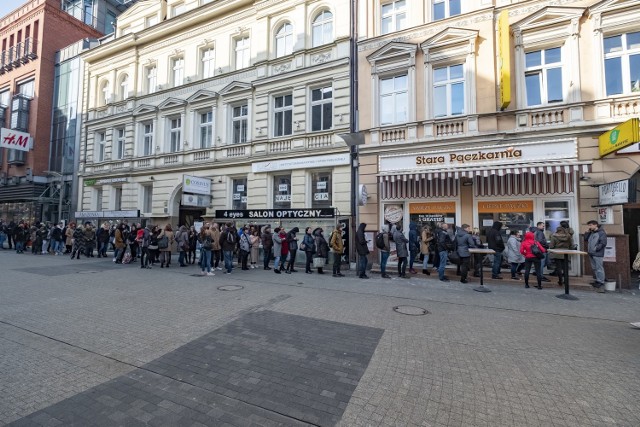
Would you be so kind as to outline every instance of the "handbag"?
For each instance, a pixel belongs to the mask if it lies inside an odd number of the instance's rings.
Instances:
[[[313,258],[313,267],[316,268],[323,268],[326,262],[326,259],[321,257],[315,257],[317,258]]]
[[[530,247],[531,251],[531,252],[535,257],[539,259],[543,259],[545,256],[536,243],[535,241]]]
[[[448,259],[454,264],[459,265],[461,261],[461,258],[457,252],[458,251],[454,251],[448,254]]]
[[[306,251],[306,244],[303,242],[299,244],[299,249],[302,251]]]

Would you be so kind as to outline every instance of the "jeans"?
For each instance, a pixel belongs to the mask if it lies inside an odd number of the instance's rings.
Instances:
[[[278,270],[279,269],[280,259],[281,261],[281,256],[275,256],[274,263],[274,270]]]
[[[264,267],[265,269],[269,267],[269,263],[271,258],[271,252],[270,248],[264,248],[264,259],[263,257]]]
[[[589,255],[591,265],[597,285],[600,286],[604,284],[605,280],[605,275],[603,263],[603,257]]]
[[[49,246],[49,240],[43,240],[42,245],[42,254],[46,254],[48,252]]]
[[[16,252],[20,253],[24,251],[24,247],[25,243],[21,241],[15,241],[15,246]]]
[[[140,247],[140,261],[141,267],[145,267],[148,266],[149,262],[149,252],[148,248],[143,246],[144,247]]]
[[[500,274],[502,261],[503,253],[501,250],[500,252],[496,251],[494,255],[494,259],[492,269],[492,276],[499,276]]]
[[[358,255],[358,273],[359,277],[361,277],[366,275],[366,269],[368,261],[366,255]]]
[[[528,285],[531,266],[535,266],[535,271],[537,278],[537,282],[538,286],[541,286],[542,276],[542,259],[536,258],[527,258],[525,261],[525,272],[524,277],[525,285]]]
[[[341,263],[341,258],[342,254],[334,252],[333,255],[333,274],[337,274],[341,273],[340,269]]]
[[[461,281],[465,281],[467,280],[470,263],[470,257],[460,257],[461,262],[460,263],[459,268],[460,266],[460,271]]]
[[[114,260],[119,261],[121,260],[121,255],[124,255],[124,249],[120,249],[116,248],[114,251]]]
[[[289,259],[288,264],[286,270],[291,271],[295,270],[295,260],[297,252],[297,249],[292,249],[294,250],[290,250],[289,255]]]
[[[4,249],[4,243],[7,238],[7,235],[4,233],[0,233],[0,249]]]
[[[231,273],[231,272],[233,268],[233,251],[223,251],[225,269],[227,270],[227,273]]]
[[[406,276],[407,258],[408,257],[399,257],[397,267],[398,271],[398,275],[401,277],[405,277]]]
[[[386,267],[388,259],[390,255],[390,253],[385,251],[381,251],[381,257],[380,264],[381,274],[384,275],[386,274]]]
[[[439,254],[439,261],[438,272],[440,280],[445,278],[445,270],[448,258],[448,251],[444,250],[446,251],[440,251]]]
[[[57,254],[61,254],[62,253],[63,243],[62,241],[52,240],[51,243],[52,251]]]
[[[107,254],[108,247],[109,243],[108,242],[104,242],[99,244],[98,253],[98,255],[101,255],[106,256]]]
[[[569,268],[565,266],[565,262],[564,258],[559,258],[561,259],[555,259],[555,263],[557,276],[559,280],[559,284],[563,284],[564,283],[565,275],[565,271]]]
[[[313,252],[311,251],[305,251],[306,259],[305,268],[305,272],[311,272],[311,268],[312,262]]]
[[[511,263],[511,277],[514,278],[515,278],[517,273],[519,273],[522,269],[522,264],[520,263]]]
[[[425,255],[424,253],[423,266],[423,270],[427,270],[428,269],[428,265],[430,254],[431,253],[426,253]]]
[[[201,249],[200,262],[201,271],[203,272],[206,270],[207,274],[211,272],[211,250],[209,249]]]
[[[248,269],[248,265],[247,264],[248,260],[249,252],[244,250],[240,250],[240,254],[241,266],[242,270],[246,270]]]
[[[417,255],[417,250],[412,250],[411,252],[410,250],[409,266],[410,270],[413,269],[413,265]]]
[[[186,252],[184,251],[180,251],[179,253],[179,257],[178,261],[180,266],[186,265],[185,262],[185,258]]]

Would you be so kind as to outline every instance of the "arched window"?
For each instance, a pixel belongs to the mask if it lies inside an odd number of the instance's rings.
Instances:
[[[122,100],[126,100],[129,96],[129,78],[127,74],[126,74],[121,77],[120,81],[119,90],[119,99]]]
[[[323,45],[329,43],[333,41],[333,14],[328,11],[321,11],[316,17],[313,21],[312,28],[312,46],[315,47]]]
[[[100,104],[103,105],[107,105],[111,100],[111,93],[108,81],[103,81],[101,85],[100,86]]]
[[[288,55],[293,52],[293,26],[289,23],[283,23],[280,27],[276,34],[276,57],[280,57]]]

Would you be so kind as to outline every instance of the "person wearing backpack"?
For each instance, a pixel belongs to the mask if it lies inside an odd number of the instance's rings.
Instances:
[[[445,276],[445,270],[448,259],[448,253],[454,249],[453,241],[448,231],[448,226],[445,222],[440,222],[436,231],[436,242],[439,259],[438,272],[440,281],[447,282],[450,280]]]
[[[213,245],[213,237],[208,225],[206,224],[202,226],[202,227],[200,232],[198,236],[198,240],[201,245],[200,264],[202,275],[213,276],[215,275],[211,270],[211,252]]]
[[[338,223],[336,227],[332,233],[330,238],[329,245],[333,253],[333,277],[344,277],[340,270],[341,264],[341,258],[344,251],[344,246],[342,232],[342,224]]]
[[[220,245],[223,252],[224,261],[225,269],[226,269],[225,274],[231,274],[233,267],[233,254],[237,244],[237,238],[238,234],[232,222],[228,222],[225,229],[220,236]]]
[[[172,247],[175,240],[174,233],[170,224],[166,224],[166,225],[159,235],[158,243],[160,254],[161,268],[170,268],[171,259],[172,253]]]
[[[391,278],[386,272],[387,261],[390,255],[389,228],[388,224],[383,224],[380,231],[376,237],[376,245],[380,252],[380,262],[381,278]]]
[[[370,252],[368,246],[365,234],[366,225],[365,223],[361,223],[358,228],[356,234],[356,250],[358,254],[358,273],[360,279],[366,279],[370,278],[366,275],[366,269],[368,262],[367,256]]]
[[[532,264],[535,268],[537,280],[537,288],[542,290],[542,270],[541,266],[546,250],[539,242],[535,240],[535,235],[531,232],[526,232],[525,237],[520,248],[520,252],[525,258],[525,275],[524,273],[525,288],[529,288],[529,277]]]

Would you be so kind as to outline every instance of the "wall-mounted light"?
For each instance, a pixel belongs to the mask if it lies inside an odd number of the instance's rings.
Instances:
[[[156,147],[156,151],[159,152],[160,151],[160,147],[158,144]]]
[[[262,135],[262,127],[256,127],[256,131],[258,135]]]
[[[342,123],[344,119],[343,118],[343,113],[342,113],[340,114],[339,115],[339,122]]]
[[[215,138],[217,139],[216,140],[219,145],[221,142],[221,138],[219,136]]]
[[[297,130],[301,129],[300,128],[300,123],[298,121],[294,121],[294,123],[296,127]]]

